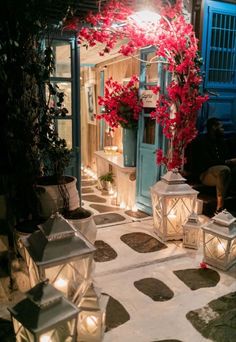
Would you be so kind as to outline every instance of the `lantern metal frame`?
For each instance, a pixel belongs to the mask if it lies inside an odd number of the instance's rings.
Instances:
[[[28,237],[22,238],[25,252],[26,263],[28,267],[30,283],[31,287],[48,278],[50,283],[64,293],[68,299],[77,304],[89,285],[93,268],[93,255],[96,248],[61,215],[57,213],[49,218],[45,223],[39,226],[40,230],[32,234]]]
[[[188,218],[186,222],[183,225],[183,247],[195,249],[198,249],[199,247],[200,241],[200,237],[201,227],[202,225],[199,219],[197,214],[193,212]]]
[[[179,174],[177,170],[169,171],[150,189],[152,202],[154,226],[154,231],[163,241],[174,240],[179,240],[183,238],[183,224],[191,213],[195,210],[198,192],[189,185],[185,183],[186,179]]]
[[[62,293],[46,282],[41,282],[25,294],[26,295],[24,299],[12,307],[7,309],[10,311],[15,332],[16,340],[18,342],[22,342],[26,341],[31,342],[50,342],[48,341],[59,342],[63,341],[74,342],[77,340],[77,329],[76,331],[78,315],[79,311],[77,307],[64,297]]]
[[[216,215],[212,219],[208,224],[202,226],[203,234],[203,247],[204,261],[210,265],[215,267],[226,271],[236,263],[236,218],[231,215],[226,209],[224,211]]]
[[[105,294],[101,294],[95,286],[91,283],[90,287],[87,290],[81,301],[78,306],[79,310],[78,321],[78,328],[77,332],[79,341],[88,342],[98,342],[102,341],[105,329],[106,308],[109,298],[109,296]]]

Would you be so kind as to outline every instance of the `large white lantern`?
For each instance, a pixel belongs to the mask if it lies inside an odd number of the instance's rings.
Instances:
[[[26,297],[12,308],[8,308],[11,314],[16,340],[18,342],[75,342],[77,333],[76,328],[77,324],[78,308],[67,300],[62,294],[52,286],[46,283],[40,283],[26,293]]]
[[[63,292],[67,298],[77,304],[86,290],[90,283],[93,261],[93,256],[95,248],[80,232],[75,230],[71,224],[59,214],[52,215],[44,224],[39,225],[39,231],[35,232],[28,237],[22,239],[25,251],[26,262],[28,267],[30,283],[31,287],[41,281],[48,279],[51,284],[59,290]]]
[[[183,247],[185,247],[194,249],[198,249],[199,245],[201,228],[201,223],[199,219],[197,214],[193,212],[194,213],[191,213],[187,220],[183,225]]]
[[[168,171],[151,189],[151,193],[154,224],[154,230],[159,237],[164,241],[171,240],[178,240],[183,238],[183,229],[182,225],[190,214],[194,211],[196,204],[197,196],[198,192],[192,188],[192,187],[185,183],[186,180],[176,171]]]
[[[236,263],[236,218],[231,215],[226,209],[220,213],[214,216],[211,221],[207,224],[202,226],[203,232],[203,241],[204,261],[209,264],[213,266],[224,270],[228,269]]]
[[[105,327],[106,307],[110,296],[104,294],[100,294],[94,287],[92,283],[86,292],[78,306],[79,310],[78,323],[78,340],[86,342],[101,342],[103,338]]]

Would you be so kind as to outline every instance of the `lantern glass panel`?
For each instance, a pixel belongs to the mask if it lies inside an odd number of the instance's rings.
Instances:
[[[65,322],[62,323],[54,329],[53,329],[42,334],[39,339],[39,342],[62,342],[60,341],[67,342],[71,342],[73,341],[73,337],[75,326],[75,319]]]
[[[153,216],[154,222],[154,226],[158,227],[162,235],[163,233],[163,208],[162,197],[160,197],[155,194],[153,194],[152,203],[153,201],[153,211],[154,215]]]
[[[217,259],[217,261],[224,261],[226,257],[227,247],[227,240],[224,239],[214,235],[207,233],[205,233],[205,256],[212,259]]]
[[[13,317],[12,316],[12,320],[15,333],[16,339],[17,342],[34,342],[35,340],[33,334],[28,330],[17,320]]]
[[[230,249],[229,259],[229,263],[233,262],[236,258],[236,239],[234,239],[231,244]]]
[[[45,278],[49,279],[49,283],[51,284],[59,290],[63,292],[68,299],[74,302],[80,299],[86,290],[88,286],[88,282],[91,276],[92,266],[92,256],[87,257],[72,261],[69,263],[52,267],[45,269]]]
[[[169,236],[179,234],[182,232],[182,225],[183,223],[192,211],[193,206],[194,202],[194,199],[189,197],[166,197],[165,206],[166,204],[166,219],[167,231]]]
[[[93,312],[84,310],[79,313],[78,324],[78,335],[82,340],[89,341],[101,341],[102,331],[102,316],[100,311],[95,312],[94,310]]]
[[[27,267],[28,267],[29,277],[31,287],[33,287],[40,282],[40,277],[38,268],[29,254],[26,248],[24,248],[26,261]]]

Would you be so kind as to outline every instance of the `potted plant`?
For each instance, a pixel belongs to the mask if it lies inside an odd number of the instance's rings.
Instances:
[[[116,81],[113,81],[111,77],[106,81],[105,88],[105,92],[104,96],[98,98],[98,103],[103,109],[104,113],[96,116],[97,119],[104,119],[112,129],[119,127],[119,126],[123,128],[123,146],[124,166],[136,166],[136,151],[137,129],[139,117],[142,107],[142,101],[139,97],[137,85],[139,79],[135,76],[133,76],[127,84],[121,84]]]
[[[109,191],[112,187],[112,183],[114,183],[114,176],[112,172],[109,172],[105,174],[100,176],[99,179],[101,185],[104,190]]]
[[[42,175],[37,181],[36,190],[37,196],[39,200],[39,213],[40,217],[46,218],[57,211],[64,213],[75,210],[79,205],[79,198],[76,185],[77,181],[75,177],[64,175],[66,169],[69,165],[71,156],[71,152],[68,148],[65,140],[59,137],[55,122],[55,117],[65,117],[68,112],[66,108],[63,106],[64,98],[64,93],[55,85],[50,82],[50,75],[54,68],[54,57],[52,48],[49,45],[45,50],[45,60],[44,58],[45,72],[47,78],[45,82],[47,97],[41,97],[44,101],[42,105],[43,111],[39,121],[39,138],[38,143],[39,153]]]

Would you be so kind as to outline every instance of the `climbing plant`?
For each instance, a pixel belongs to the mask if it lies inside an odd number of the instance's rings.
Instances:
[[[77,17],[65,22],[65,28],[78,30],[78,43],[93,46],[102,42],[104,46],[100,52],[100,56],[109,53],[119,40],[126,41],[120,48],[119,52],[126,56],[134,54],[138,49],[150,46],[155,46],[156,56],[150,63],[163,63],[166,70],[171,73],[171,80],[166,94],[160,94],[160,90],[157,86],[154,91],[159,94],[155,110],[150,114],[163,128],[163,133],[169,141],[169,149],[165,156],[162,150],[157,150],[157,162],[165,164],[168,169],[181,168],[184,161],[184,151],[186,147],[197,135],[196,122],[198,111],[208,97],[200,94],[200,86],[202,79],[200,72],[201,59],[198,50],[198,43],[192,26],[185,18],[182,12],[182,0],[176,0],[174,5],[167,1],[163,5],[162,1],[157,0],[152,2],[152,18],[146,20],[142,17],[137,21],[138,12],[135,15],[135,2],[119,1],[111,0],[97,14],[89,13],[84,22],[80,22]]]

